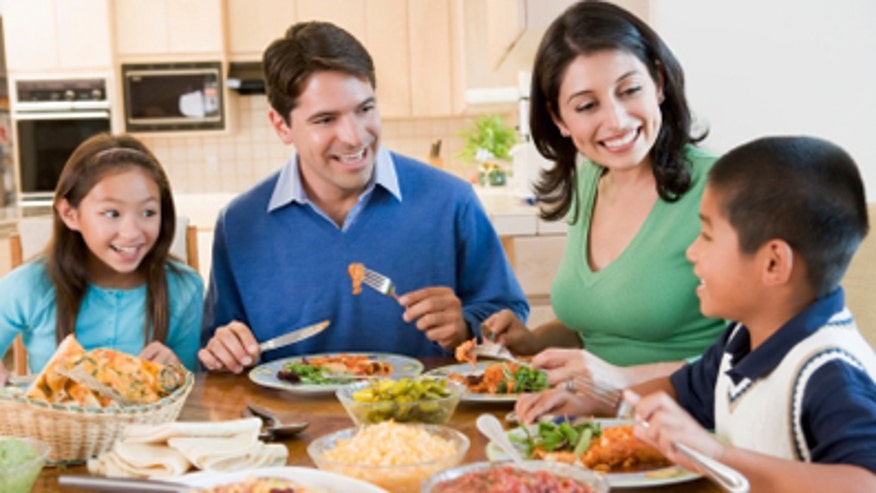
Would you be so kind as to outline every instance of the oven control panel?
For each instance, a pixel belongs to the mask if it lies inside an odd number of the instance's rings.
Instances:
[[[48,103],[61,102],[107,102],[106,79],[60,79],[58,80],[22,80],[16,81],[16,101],[23,103],[37,103],[44,102]]]

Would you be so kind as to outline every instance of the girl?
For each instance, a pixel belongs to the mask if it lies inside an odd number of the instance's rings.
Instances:
[[[160,363],[180,363],[195,371],[202,312],[203,283],[198,273],[169,257],[176,217],[168,178],[155,156],[134,137],[98,134],[81,143],[66,163],[55,192],[53,215],[53,236],[44,254],[14,270],[0,281],[0,354],[4,353],[15,337],[20,334],[27,349],[30,371],[39,372],[65,336],[73,332],[84,348],[110,347]],[[9,376],[0,363],[0,383]]]

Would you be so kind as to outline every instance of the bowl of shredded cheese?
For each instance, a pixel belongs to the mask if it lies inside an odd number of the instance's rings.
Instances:
[[[437,472],[454,467],[461,462],[470,445],[469,439],[462,433],[446,426],[414,423],[397,423],[392,420],[361,427],[347,428],[321,437],[311,443],[307,449],[309,455],[320,469],[337,473],[363,480],[397,493],[419,492],[423,482]]]

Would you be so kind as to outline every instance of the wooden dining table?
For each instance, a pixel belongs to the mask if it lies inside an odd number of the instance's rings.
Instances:
[[[263,387],[251,382],[246,374],[216,373],[202,373],[196,375],[194,386],[186,401],[178,419],[182,421],[220,421],[240,418],[247,403],[251,402],[273,410],[282,422],[306,421],[310,423],[306,429],[294,437],[283,442],[289,450],[288,465],[315,467],[306,450],[309,443],[324,435],[353,426],[351,419],[333,394],[304,394]],[[513,407],[509,402],[471,402],[461,401],[448,425],[463,432],[470,440],[471,445],[462,463],[469,463],[487,460],[486,453],[487,440],[476,429],[475,420],[481,413],[491,413],[502,420]],[[87,490],[60,487],[58,481],[59,475],[89,475],[85,465],[65,466],[48,466],[44,468],[33,488],[32,493],[53,493],[61,491],[82,492]],[[716,493],[723,490],[706,479],[700,478],[689,481],[658,486],[616,489],[611,490],[632,493],[651,491],[663,493]],[[446,358],[422,358],[426,370],[455,362]]]

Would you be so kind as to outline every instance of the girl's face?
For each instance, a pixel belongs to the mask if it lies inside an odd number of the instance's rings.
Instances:
[[[554,116],[554,121],[564,136],[569,136],[580,153],[596,163],[610,169],[631,168],[650,161],[649,155],[661,127],[662,115],[659,106],[663,99],[662,86],[652,79],[646,66],[632,54],[619,50],[605,50],[588,55],[579,55],[568,67],[561,82],[557,105],[560,114]]]
[[[91,282],[104,287],[119,288],[129,288],[139,285],[143,281],[137,270],[142,260],[153,247],[159,235],[162,217],[159,187],[150,175],[139,167],[131,166],[119,172],[106,175],[89,191],[81,201],[78,208],[72,208],[68,202],[62,199],[58,205],[60,216],[69,228],[80,233],[89,250],[88,274]]]

